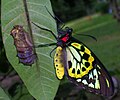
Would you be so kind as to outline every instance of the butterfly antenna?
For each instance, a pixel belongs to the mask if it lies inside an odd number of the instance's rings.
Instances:
[[[57,46],[53,49],[52,50],[50,53],[50,57],[53,58],[52,56],[52,52],[57,48]]]
[[[82,34],[75,34],[78,35],[87,36],[95,40],[96,42],[97,40],[94,36],[90,35]]]
[[[53,19],[58,20],[61,24],[62,22],[61,30],[65,25],[65,23],[60,20],[57,16],[53,16],[49,11],[47,7],[45,5],[45,7],[47,11]]]

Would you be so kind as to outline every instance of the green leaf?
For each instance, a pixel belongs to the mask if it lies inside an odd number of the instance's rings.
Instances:
[[[29,13],[29,20],[41,26],[51,30],[55,33],[56,33],[56,26],[55,21],[50,15],[47,11],[45,7],[45,5],[52,15],[53,14],[52,11],[51,5],[49,0],[27,0],[27,3],[26,0],[2,0],[2,25],[2,32],[3,40],[7,57],[9,61],[14,68],[17,72],[23,81],[27,88],[29,92],[35,99],[40,100],[53,100],[54,97],[56,93],[59,83],[55,75],[54,65],[53,64],[53,60],[49,55],[51,51],[54,47],[45,47],[37,48],[36,51],[38,58],[37,62],[31,66],[26,66],[21,63],[19,63],[19,60],[17,56],[16,58],[17,53],[12,36],[10,36],[10,32],[14,25],[23,25],[26,31],[28,31],[30,34],[29,30],[30,28],[28,24],[29,21],[26,15],[26,11],[24,5],[24,1],[27,5],[27,9]],[[37,27],[32,24],[31,23],[33,39],[35,44],[47,43],[51,43],[56,41],[50,32],[42,31]]]
[[[10,100],[10,99],[6,94],[0,86],[0,100]]]

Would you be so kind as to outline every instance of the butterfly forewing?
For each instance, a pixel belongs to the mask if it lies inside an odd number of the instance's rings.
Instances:
[[[67,74],[68,79],[69,79],[74,83],[78,85],[82,88],[87,90],[88,91],[98,94],[101,94],[106,97],[113,95],[114,91],[113,87],[113,83],[111,77],[110,78],[109,74],[102,64],[90,49],[87,48],[83,43],[74,41],[70,43],[68,47],[66,47],[67,57],[67,71],[66,69],[68,76]]]

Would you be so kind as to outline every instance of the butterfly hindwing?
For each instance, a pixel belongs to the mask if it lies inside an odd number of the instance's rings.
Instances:
[[[67,71],[66,69],[68,79],[82,88],[94,93],[99,94],[101,94],[106,97],[110,96],[114,93],[113,84],[112,80],[109,74],[103,65],[90,49],[86,47],[83,43],[77,41],[73,41],[69,43],[68,47],[66,47],[67,57]]]

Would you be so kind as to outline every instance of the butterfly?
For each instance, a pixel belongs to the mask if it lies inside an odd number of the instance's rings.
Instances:
[[[31,66],[36,60],[37,57],[34,49],[33,43],[31,39],[29,34],[24,30],[23,26],[19,25],[15,25],[11,31],[11,32],[10,36],[11,34],[14,40],[14,44],[16,48],[17,52],[17,57],[19,58],[19,62],[24,64],[25,65]]]
[[[73,29],[69,27],[65,27],[64,29],[65,24],[55,16],[52,15],[49,11],[45,5],[45,7],[46,9],[53,19],[57,20],[64,25],[62,27],[57,29],[57,35],[56,37],[55,33],[48,29],[40,27],[40,26],[33,22],[32,23],[36,26],[41,29],[49,32],[53,35],[57,42],[55,43],[46,44],[38,45],[38,47],[46,47],[56,45],[56,46],[52,51],[53,52],[56,48],[56,53],[55,53],[53,61],[54,61],[54,66],[56,75],[59,80],[63,79],[65,75],[72,83],[73,83],[77,85],[80,88],[93,93],[102,95],[103,96],[107,98],[111,98],[114,94],[114,84],[112,78],[104,66],[101,62],[91,50],[83,43],[72,36],[73,30]],[[89,36],[93,38],[95,37],[91,36]],[[51,56],[51,51],[50,53]]]
[[[104,66],[101,62],[91,50],[83,43],[72,36],[73,30],[72,28],[66,27],[63,29],[58,29],[58,36],[55,35],[51,30],[45,29],[44,30],[51,32],[57,41],[57,43],[46,44],[44,45],[39,45],[39,47],[44,47],[49,46],[56,45],[56,52],[54,56],[54,63],[55,71],[56,75],[59,80],[63,79],[65,75],[71,82],[72,82],[78,86],[79,88],[84,89],[87,91],[97,94],[99,94],[105,97],[109,97],[113,95],[114,93],[114,85],[112,79],[110,75]],[[41,27],[34,23],[32,23],[36,26],[42,29]]]

